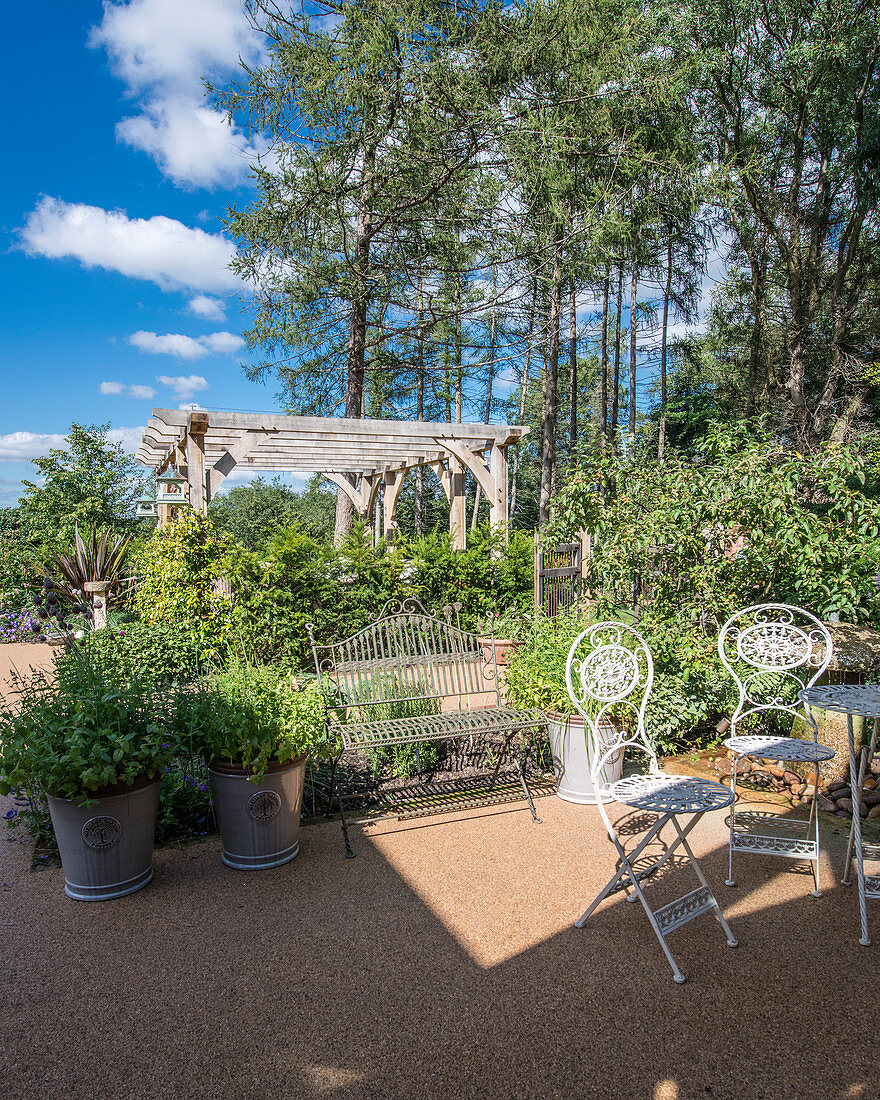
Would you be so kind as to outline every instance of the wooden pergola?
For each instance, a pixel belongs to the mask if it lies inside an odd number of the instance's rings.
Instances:
[[[275,414],[153,409],[136,458],[138,462],[160,474],[172,466],[186,482],[189,506],[203,513],[225,479],[237,466],[258,473],[289,471],[319,471],[348,494],[358,514],[369,524],[380,492],[383,506],[383,533],[393,538],[398,497],[408,471],[428,466],[436,471],[450,504],[450,528],[457,549],[464,549],[466,528],[465,471],[472,473],[489,505],[492,524],[507,525],[508,497],[507,447],[528,434],[528,427],[477,423],[451,423],[300,417]]]

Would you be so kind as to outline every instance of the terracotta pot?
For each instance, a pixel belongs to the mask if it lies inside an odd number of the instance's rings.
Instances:
[[[221,837],[223,863],[236,869],[257,869],[273,867],[289,862],[298,854],[301,810],[306,759],[305,754],[290,762],[270,765],[263,779],[256,784],[241,766],[230,761],[213,760],[209,766],[215,813]]]
[[[492,662],[494,648],[495,663],[499,666],[505,666],[521,644],[519,640],[485,637],[479,637],[479,642],[483,650],[484,660],[488,663]]]
[[[565,801],[582,804],[595,804],[597,800],[590,770],[591,759],[585,735],[583,717],[577,714],[567,716],[557,712],[547,712],[548,730],[555,773],[557,780],[557,795]],[[603,774],[606,782],[614,782],[621,777],[623,753],[616,758],[612,758],[603,766]]]
[[[97,792],[95,800],[88,806],[76,801],[48,796],[49,809],[65,875],[65,893],[76,900],[87,901],[111,900],[135,892],[147,884],[153,878],[152,859],[160,785],[160,778],[150,779],[146,777],[129,786],[120,785]]]

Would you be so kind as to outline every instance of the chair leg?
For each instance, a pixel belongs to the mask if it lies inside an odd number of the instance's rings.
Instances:
[[[732,932],[709,884],[701,868],[688,843],[686,838],[691,826],[682,832],[677,820],[673,817],[673,824],[680,838],[681,843],[687,854],[696,875],[702,886],[710,892],[714,905],[714,912],[725,934],[728,946],[733,947],[738,946],[738,942]]]
[[[811,803],[808,824],[808,836],[812,836],[816,846],[816,858],[811,861],[814,886],[811,896],[817,898],[821,897],[819,860],[821,852],[819,842],[819,823],[817,805],[817,797],[819,786],[819,766],[818,761],[814,767],[813,776],[814,796]]]
[[[730,824],[729,835],[729,856],[728,877],[724,883],[729,887],[735,887],[736,883],[733,877],[734,826],[735,822],[736,790],[736,774],[738,759],[736,754],[732,752],[731,785],[731,790],[733,794],[733,802],[731,803],[729,820]]]

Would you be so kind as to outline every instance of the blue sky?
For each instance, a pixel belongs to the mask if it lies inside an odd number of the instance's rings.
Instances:
[[[2,181],[2,293],[0,308],[0,506],[17,502],[21,479],[34,473],[28,460],[58,445],[72,422],[109,422],[130,450],[153,407],[173,407],[195,401],[211,407],[263,410],[276,407],[273,389],[247,381],[241,369],[243,317],[235,279],[225,266],[233,250],[220,231],[227,204],[248,197],[246,170],[249,153],[244,135],[231,133],[203,98],[202,75],[223,79],[236,70],[238,56],[256,59],[259,47],[242,14],[240,0],[129,0],[123,4],[73,0],[53,6],[41,28],[30,10],[14,6],[2,45],[3,68],[19,106]]]
[[[71,423],[111,423],[113,436],[133,452],[152,407],[175,407],[195,402],[210,408],[265,410],[277,407],[273,386],[249,382],[241,371],[243,314],[236,280],[226,267],[234,249],[222,235],[221,221],[230,202],[248,199],[247,165],[257,152],[242,133],[231,132],[203,96],[202,77],[222,83],[238,71],[238,58],[258,61],[261,45],[244,16],[240,0],[70,0],[52,6],[42,27],[22,5],[11,8],[0,56],[17,104],[2,191],[0,332],[0,506],[17,503],[22,478],[34,475],[29,460],[60,444]],[[587,320],[593,306],[584,301],[580,319]],[[643,287],[641,296],[656,297],[656,288]]]

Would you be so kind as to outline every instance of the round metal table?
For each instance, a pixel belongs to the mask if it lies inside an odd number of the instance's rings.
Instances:
[[[866,905],[866,897],[880,898],[880,875],[865,876],[860,812],[861,786],[875,750],[880,722],[880,685],[827,685],[809,688],[799,693],[799,697],[804,703],[847,716],[850,779],[853,807],[852,822],[843,882],[847,884],[853,848],[855,853],[861,930],[860,944],[867,946],[871,943],[868,933]],[[860,769],[856,767],[853,721],[854,715],[875,721],[869,750],[863,749]]]

